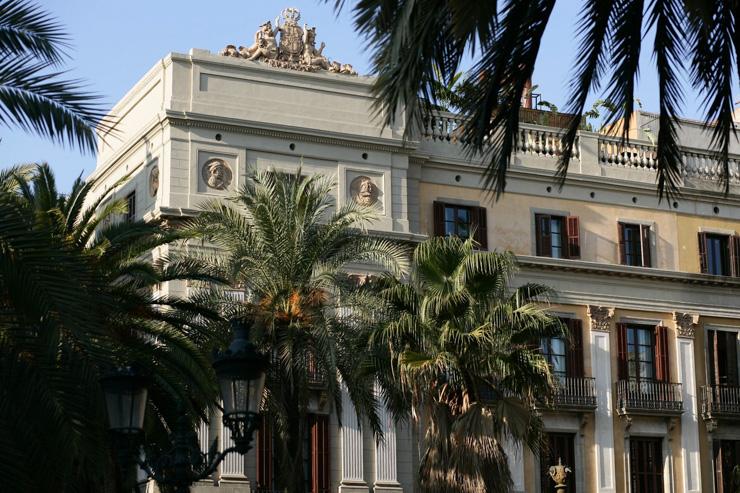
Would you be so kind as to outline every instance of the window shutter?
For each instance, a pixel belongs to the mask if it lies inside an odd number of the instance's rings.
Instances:
[[[486,215],[487,211],[485,207],[473,207],[472,214],[473,225],[475,228],[475,235],[474,239],[479,243],[481,250],[488,250],[487,223],[487,219]]]
[[[732,331],[725,331],[726,343],[725,350],[727,361],[727,385],[734,386],[738,386],[738,366],[737,343],[737,333]]]
[[[444,219],[444,211],[445,205],[444,203],[435,201],[433,204],[433,236],[445,236]]]
[[[620,323],[615,325],[617,326],[618,363],[618,380],[627,380],[629,376],[627,354],[627,331],[626,324]]]
[[[552,253],[550,225],[550,215],[538,214],[535,217],[536,250],[536,255],[550,257]]]
[[[702,273],[708,273],[707,250],[707,234],[700,232],[698,235],[699,249],[700,271]]]
[[[328,422],[328,416],[324,415],[310,415],[311,431],[311,493],[325,493],[329,491],[329,445]]]
[[[656,380],[664,382],[668,382],[670,378],[668,360],[668,331],[667,327],[658,325],[655,329],[655,354],[656,376]]]
[[[650,226],[644,225],[640,225],[641,239],[642,263],[643,267],[652,267],[651,240],[651,230]]]
[[[736,277],[740,277],[740,236],[729,236],[729,247],[730,269],[731,275]]]
[[[269,422],[267,416],[263,415],[261,419],[258,431],[258,437],[256,450],[257,472],[257,480],[258,488],[268,490],[273,489],[273,462],[272,439],[272,435]]]
[[[619,262],[622,266],[626,264],[626,252],[625,247],[626,249],[624,238],[624,224],[618,221],[618,230],[619,252]]]
[[[568,254],[568,258],[573,259],[580,258],[580,249],[579,226],[579,218],[576,216],[568,216],[567,219]]]
[[[581,319],[568,319],[566,322],[570,335],[570,341],[569,352],[567,356],[567,376],[571,377],[580,378],[584,376],[583,336]]]
[[[708,364],[707,364],[709,376],[709,384],[712,386],[717,385],[719,381],[718,346],[717,335],[717,331],[713,330],[707,330],[707,342]]]

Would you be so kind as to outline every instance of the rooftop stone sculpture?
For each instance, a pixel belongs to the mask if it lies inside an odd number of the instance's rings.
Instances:
[[[325,43],[321,43],[319,48],[316,47],[316,27],[308,27],[305,23],[302,28],[298,23],[301,17],[299,9],[290,7],[283,10],[273,23],[268,20],[259,27],[254,36],[254,43],[247,47],[241,46],[237,49],[235,45],[228,45],[219,53],[224,56],[242,58],[254,61],[263,61],[274,67],[311,72],[323,71],[348,75],[358,75],[351,65],[329,60],[323,53]]]

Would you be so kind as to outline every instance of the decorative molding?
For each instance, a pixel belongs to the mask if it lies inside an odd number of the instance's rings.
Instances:
[[[681,337],[693,339],[695,335],[695,331],[698,324],[699,315],[690,313],[674,312],[673,314],[673,318],[676,328],[678,337]]]
[[[615,310],[613,307],[607,307],[591,305],[588,305],[587,311],[591,324],[591,330],[606,332],[611,332],[611,322],[614,316]]]
[[[362,141],[351,139],[345,139],[340,136],[335,137],[331,136],[317,135],[318,130],[311,134],[287,130],[266,128],[266,123],[246,122],[242,124],[235,124],[210,121],[196,118],[209,118],[213,115],[180,114],[175,117],[169,110],[166,120],[172,126],[186,128],[191,127],[225,131],[235,133],[253,135],[318,144],[324,144],[364,150],[397,153],[412,152],[416,147],[415,142],[399,141],[397,145]]]

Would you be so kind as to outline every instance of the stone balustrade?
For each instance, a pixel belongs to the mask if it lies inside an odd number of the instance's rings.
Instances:
[[[634,139],[624,142],[620,138],[579,130],[571,158],[580,165],[580,172],[586,174],[594,174],[654,183],[658,164],[657,147],[654,143],[644,140]],[[528,123],[520,123],[517,138],[516,153],[526,167],[537,167],[537,161],[530,163],[525,160],[529,157],[551,159],[559,159],[563,153],[562,137],[565,133],[565,129]],[[440,158],[449,151],[451,156],[459,157],[463,119],[452,113],[440,112],[424,121],[421,146],[427,141],[437,144],[450,143],[450,149],[446,152],[438,145],[434,149]],[[684,186],[693,187],[697,185],[696,180],[717,183],[722,173],[722,169],[712,150],[689,147],[681,147],[683,169]],[[740,185],[740,155],[731,153],[729,161],[729,173],[730,185]],[[643,172],[636,175],[630,171]]]

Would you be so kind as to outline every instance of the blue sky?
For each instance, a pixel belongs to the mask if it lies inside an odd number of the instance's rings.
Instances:
[[[139,78],[160,59],[172,51],[185,53],[191,48],[202,48],[216,52],[228,44],[250,44],[255,30],[265,20],[275,18],[285,6],[293,6],[301,9],[302,21],[317,27],[318,41],[326,43],[325,55],[352,65],[361,73],[368,73],[369,51],[363,41],[353,30],[351,12],[347,8],[337,17],[332,7],[333,1],[327,4],[312,0],[258,1],[253,0],[208,2],[189,0],[45,0],[40,3],[61,21],[71,38],[69,77],[85,79],[88,89],[101,95],[108,108],[118,101]],[[533,80],[543,98],[562,108],[566,104],[569,70],[576,55],[577,41],[574,32],[580,2],[576,0],[560,0],[545,34]],[[57,175],[60,189],[66,191],[76,176],[88,174],[95,167],[95,157],[0,126],[0,152],[3,157],[2,166],[25,162],[49,161]],[[656,77],[649,50],[643,50],[641,72],[636,93],[647,111],[657,111]],[[701,116],[696,98],[690,99],[682,114],[693,119]]]

